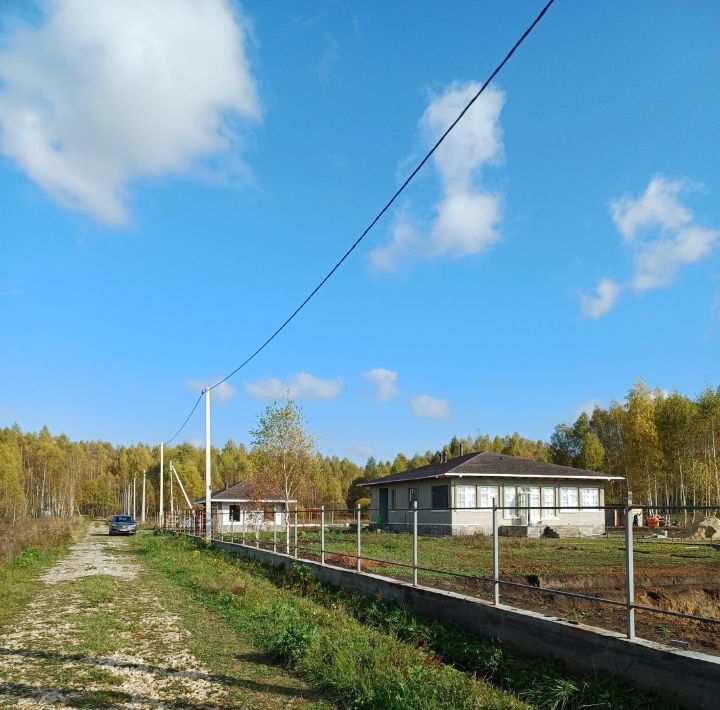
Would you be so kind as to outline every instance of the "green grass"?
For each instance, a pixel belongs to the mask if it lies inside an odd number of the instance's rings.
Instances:
[[[432,621],[415,614],[406,606],[374,599],[360,593],[344,591],[330,585],[315,581],[309,569],[302,567],[289,571],[263,565],[240,557],[234,559],[234,565],[254,575],[267,579],[277,586],[310,598],[327,609],[342,610],[365,625],[396,637],[415,646],[429,649],[446,663],[512,692],[535,707],[550,710],[581,708],[647,710],[657,707],[659,699],[647,693],[637,693],[623,678],[605,673],[598,676],[574,677],[568,674],[561,663],[555,660],[531,658],[511,651],[451,624]],[[661,702],[668,710],[676,706],[666,699]]]
[[[342,707],[399,709],[466,708],[515,708],[532,707],[511,694],[447,664],[432,649],[422,649],[391,632],[359,623],[346,609],[320,604],[291,590],[279,589],[269,580],[244,568],[228,555],[208,550],[198,551],[190,541],[163,536],[140,535],[133,543],[145,564],[164,575],[173,587],[188,590],[209,612],[222,618],[230,629],[243,629],[274,662],[288,667]]]
[[[536,575],[621,573],[624,569],[625,549],[623,540],[618,538],[578,539],[534,539],[500,538],[500,570],[503,575]],[[492,568],[491,537],[478,534],[469,536],[419,537],[419,566],[469,575],[490,575]],[[670,542],[655,542],[636,540],[634,546],[637,571],[663,570],[670,567],[703,568],[716,577],[720,558],[719,546],[705,545],[690,546],[680,541]],[[406,533],[370,532],[362,530],[362,552],[364,557],[406,564],[412,563],[412,536]],[[326,552],[355,555],[356,551],[356,537],[353,531],[327,531],[326,536]],[[320,546],[320,533],[302,531],[299,537],[299,544],[307,546],[318,555]],[[436,572],[422,572],[423,579],[437,579],[446,577]],[[272,541],[272,534],[264,533],[261,539],[265,547]],[[278,535],[278,550],[284,551],[284,532]],[[403,568],[395,568],[392,573],[401,574]],[[377,572],[384,568],[375,565]]]
[[[38,589],[37,577],[64,555],[67,549],[67,544],[61,544],[47,547],[28,547],[11,561],[0,565],[0,598],[2,602],[0,606],[0,628],[15,617],[34,597]]]
[[[198,602],[191,590],[168,583],[167,576],[156,570],[143,570],[132,580],[102,575],[90,576],[47,586],[36,576],[63,553],[59,550],[52,555],[27,552],[13,561],[13,568],[23,573],[22,585],[13,587],[23,598],[7,598],[0,607],[7,622],[1,633],[14,633],[16,640],[8,659],[23,661],[13,670],[0,664],[0,707],[15,707],[18,700],[33,701],[41,692],[52,692],[65,707],[109,707],[140,702],[154,705],[156,692],[163,707],[201,707],[197,688],[212,687],[206,701],[211,707],[275,710],[291,707],[324,710],[334,707],[286,669],[274,664],[257,649],[242,628],[229,628],[223,619]],[[137,565],[128,540],[120,547],[106,550],[107,554],[118,555]],[[141,686],[128,686],[128,675],[138,663],[141,670]]]

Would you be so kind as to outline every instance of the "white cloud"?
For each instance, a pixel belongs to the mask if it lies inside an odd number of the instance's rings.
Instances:
[[[211,403],[216,403],[221,404],[232,398],[236,393],[236,388],[227,381],[220,384],[211,391]],[[188,388],[196,392],[202,392],[206,386],[217,381],[218,378],[214,378],[208,383],[204,383],[199,380],[191,380],[186,383]]]
[[[598,318],[606,314],[614,305],[620,292],[620,286],[613,281],[607,278],[602,278],[598,284],[595,295],[580,294],[582,315],[591,318]]]
[[[426,234],[415,228],[407,215],[401,215],[394,226],[392,238],[388,244],[372,251],[369,256],[372,266],[379,271],[391,272],[408,259],[433,259],[445,256],[458,258],[482,252],[501,238],[497,229],[502,216],[500,195],[479,190],[475,184],[476,174],[483,165],[499,159],[503,154],[502,133],[498,122],[505,98],[504,93],[496,89],[488,88],[448,136],[432,158],[441,180],[443,195],[437,206],[434,222]],[[474,82],[462,84],[454,82],[439,96],[433,99],[419,123],[428,143],[434,143],[452,122],[481,86]]]
[[[691,226],[682,229],[672,236],[653,242],[649,242],[638,249],[635,258],[635,272],[631,285],[637,292],[668,285],[682,267],[702,260],[708,256],[717,245],[720,237],[720,231]]]
[[[307,399],[314,400],[325,400],[332,399],[340,394],[342,387],[342,381],[336,380],[322,379],[306,373],[298,373],[284,381],[278,378],[267,378],[254,383],[245,383],[245,389],[248,394],[257,399],[282,399],[286,397],[299,400]]]
[[[398,373],[393,371],[382,368],[376,368],[366,372],[362,375],[375,389],[376,400],[383,402],[386,401],[398,395],[399,389],[397,385]]]
[[[696,224],[694,213],[679,201],[679,195],[691,188],[687,180],[671,180],[659,175],[652,178],[644,193],[637,200],[627,195],[611,203],[612,218],[625,240],[633,246],[635,271],[630,286],[637,291],[643,291],[664,286],[671,282],[682,267],[702,260],[710,254],[720,238],[720,231],[701,227]]]
[[[634,241],[639,232],[650,227],[658,226],[664,230],[677,229],[693,221],[693,214],[677,200],[678,196],[687,186],[687,182],[680,180],[669,180],[661,176],[655,176],[651,180],[643,195],[636,199],[626,195],[611,202],[611,212],[614,223],[624,238],[630,242]]]
[[[581,403],[575,408],[574,413],[574,418],[577,419],[582,413],[586,414],[591,417],[593,412],[596,407],[601,407],[602,403],[597,399],[591,399]]]
[[[18,25],[4,40],[0,60],[0,151],[13,160],[43,189],[62,206],[85,213],[114,226],[127,221],[128,183],[135,178],[152,178],[187,172],[194,167],[202,171],[201,159],[225,154],[239,142],[228,118],[259,119],[260,109],[245,50],[247,34],[242,20],[228,0],[167,0],[163,2],[83,0],[54,0],[46,4],[46,14],[40,26]]]
[[[355,444],[357,445],[352,445],[343,450],[357,459],[361,460],[365,460],[372,456],[374,452],[373,446],[369,445],[359,444]]]
[[[447,400],[435,398],[426,394],[422,394],[410,400],[410,405],[415,416],[422,418],[429,418],[441,420],[446,420],[450,418],[450,406]]]
[[[720,241],[720,230],[703,227],[697,224],[694,212],[680,202],[679,195],[692,187],[688,180],[673,180],[657,175],[652,178],[643,194],[636,198],[627,195],[613,201],[610,208],[613,221],[624,240],[633,251],[633,274],[626,286],[633,290],[640,292],[669,285],[682,268],[707,258]],[[602,278],[596,296],[580,295],[582,314],[596,319],[608,312],[615,303],[622,287],[609,279]]]

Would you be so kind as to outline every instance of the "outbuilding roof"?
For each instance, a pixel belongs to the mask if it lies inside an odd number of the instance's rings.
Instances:
[[[611,476],[603,473],[537,461],[490,452],[481,452],[462,455],[448,459],[444,462],[436,463],[361,483],[362,486],[375,486],[408,481],[447,477],[494,477],[517,478],[548,478],[612,480],[624,480],[623,477]]]
[[[255,484],[247,481],[242,481],[220,490],[212,493],[211,498],[211,502],[255,502],[260,503],[285,502],[284,496],[278,491],[264,491]],[[194,503],[201,504],[205,503],[205,498],[200,498],[193,501]],[[296,499],[291,499],[287,502],[296,503]]]

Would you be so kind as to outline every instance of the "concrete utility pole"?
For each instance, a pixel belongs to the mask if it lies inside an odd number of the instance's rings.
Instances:
[[[142,493],[142,499],[141,520],[142,524],[146,522],[146,478],[147,470],[144,470],[143,474]]]
[[[136,478],[136,474],[133,477],[133,493],[132,495],[133,519],[137,520],[137,501]]]
[[[212,492],[211,469],[211,440],[210,417],[210,388],[206,387],[204,391],[205,395],[206,414],[205,429],[205,478],[206,490],[205,513],[205,534],[207,541],[211,541],[212,535],[211,502]]]
[[[170,460],[170,514],[172,519],[174,515],[174,496],[173,477],[172,473],[174,466],[173,468],[172,460]],[[174,522],[170,523],[174,525]]]
[[[174,475],[176,480],[179,485],[184,497],[188,507],[188,509],[192,509],[192,504],[188,496],[181,480],[178,473],[171,461],[170,465],[171,469],[171,475],[175,474]]]
[[[159,525],[162,529],[164,522],[164,443],[160,443],[160,470],[159,493]]]

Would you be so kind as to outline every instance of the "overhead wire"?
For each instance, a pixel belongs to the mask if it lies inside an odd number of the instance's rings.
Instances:
[[[477,100],[538,24],[556,0],[549,0],[532,22],[453,121],[419,162],[400,186],[359,236],[330,270],[299,305],[263,343],[238,366],[207,389],[212,390],[224,383],[247,365],[270,344],[303,309],[359,245],[399,197]],[[196,409],[203,392],[195,403],[184,423],[167,443],[179,435]]]

